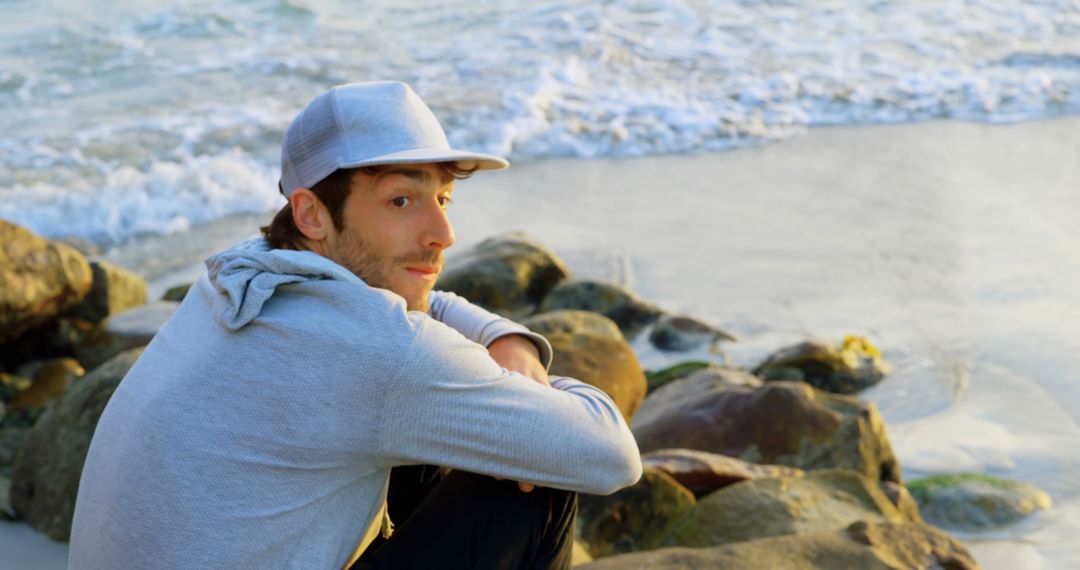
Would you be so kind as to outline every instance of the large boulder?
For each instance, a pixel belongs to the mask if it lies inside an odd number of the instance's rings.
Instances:
[[[532,331],[545,336],[557,334],[585,334],[605,336],[620,340],[625,340],[618,326],[613,321],[602,314],[590,311],[570,310],[558,310],[534,315],[524,319],[520,322]]]
[[[851,470],[823,470],[807,473],[805,477],[778,477],[750,480],[724,488],[701,499],[691,512],[677,524],[667,542],[671,545],[703,547],[783,535],[842,529],[857,521],[881,521],[922,522],[908,520],[880,489],[877,482]]]
[[[629,423],[645,397],[647,385],[644,374],[633,350],[626,341],[606,336],[587,334],[552,334],[547,337],[553,348],[554,356],[550,371],[552,375],[571,377],[595,386],[610,396]]]
[[[96,369],[74,385],[62,396],[51,403],[28,434],[15,455],[12,473],[11,498],[12,507],[35,528],[60,541],[68,541],[80,476],[94,431],[101,414],[117,386],[141,353],[141,348],[122,353]]]
[[[29,330],[48,321],[79,302],[89,293],[92,283],[92,273],[89,264],[81,254],[68,245],[50,242],[15,224],[0,219],[0,343],[12,340]]]
[[[128,270],[104,261],[90,262],[93,278],[92,288],[84,299],[67,312],[67,316],[92,323],[100,322],[109,316],[145,304],[147,300],[147,285],[142,277]]]
[[[770,382],[759,388],[734,386],[709,375],[699,374],[671,382],[648,397],[634,418],[634,433],[642,452],[674,448],[696,449],[738,458],[749,462],[785,465],[802,469],[846,468],[858,471],[875,480],[900,482],[900,469],[888,439],[884,423],[875,405],[855,398],[822,392],[800,382]]]
[[[9,476],[16,452],[21,448],[29,432],[30,428],[21,426],[5,426],[0,428],[0,475]]]
[[[159,301],[134,308],[110,317],[100,324],[75,350],[76,357],[87,369],[91,369],[120,353],[131,348],[147,345],[160,328],[164,325],[177,309],[180,303],[167,301]]]
[[[668,535],[673,525],[689,512],[696,501],[689,491],[665,473],[651,468],[645,468],[641,479],[634,485],[607,496],[581,495],[579,499],[579,511],[577,529],[579,538],[585,542],[592,557],[608,556],[617,553],[651,549],[659,546]]]
[[[853,394],[880,382],[889,371],[889,366],[883,361],[879,350],[864,337],[846,336],[838,348],[816,341],[805,342],[782,349],[769,356],[753,370],[754,374],[768,381],[802,381],[822,390],[839,394]]]
[[[497,313],[516,319],[534,313],[540,302],[556,284],[569,276],[569,271],[561,260],[551,251],[523,234],[517,232],[487,239],[463,254],[449,260],[436,285],[437,289],[454,292],[474,303]]]
[[[540,307],[541,313],[565,309],[591,311],[601,313],[614,321],[628,338],[635,336],[645,326],[657,320],[664,313],[661,309],[643,300],[625,288],[618,285],[593,281],[569,281],[558,284],[544,299]]]
[[[669,475],[699,498],[709,494],[717,490],[739,482],[766,477],[800,477],[805,474],[802,470],[786,466],[754,464],[731,457],[696,450],[682,449],[666,449],[642,454],[642,462],[645,467],[659,470]]]
[[[957,540],[931,527],[910,523],[886,521],[870,522],[858,521],[844,529],[774,537],[705,548],[674,547],[609,557],[578,567],[582,570],[694,570],[704,568],[724,570],[766,569],[773,570],[806,570],[819,568],[838,569],[883,570],[917,569],[977,570],[979,566],[963,545]]]
[[[960,473],[935,476],[909,482],[908,487],[919,505],[922,513],[928,522],[943,527],[971,531],[983,530],[1016,522],[1036,511],[1048,509],[1053,505],[1050,496],[1039,488],[1029,484],[976,473]]]

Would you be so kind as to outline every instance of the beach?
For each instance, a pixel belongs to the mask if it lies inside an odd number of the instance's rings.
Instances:
[[[818,128],[784,142],[721,153],[618,159],[551,159],[520,163],[505,172],[478,175],[458,184],[451,213],[458,239],[449,256],[495,234],[521,230],[559,253],[576,277],[619,282],[671,312],[694,316],[736,334],[740,341],[724,346],[731,365],[749,368],[775,349],[812,337],[835,342],[847,334],[867,335],[880,348],[894,370],[882,383],[860,395],[880,407],[906,479],[937,473],[975,471],[1033,483],[1051,494],[1055,506],[1016,525],[984,533],[957,533],[985,569],[1064,569],[1080,565],[1080,549],[1073,541],[1080,529],[1080,484],[1073,475],[1080,466],[1080,391],[1073,379],[1080,368],[1080,231],[1076,223],[1080,200],[1080,117],[1009,125],[939,122],[885,126]],[[227,218],[174,236],[134,238],[102,255],[145,275],[152,297],[201,273],[200,258],[254,233],[271,214]],[[0,524],[0,550],[31,568],[62,568],[64,548],[20,525]],[[645,369],[704,355],[661,353],[640,337],[634,346]]]

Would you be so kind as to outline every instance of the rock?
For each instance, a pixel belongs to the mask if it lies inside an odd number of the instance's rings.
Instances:
[[[714,348],[719,341],[736,341],[736,337],[727,332],[690,317],[682,316],[666,316],[659,317],[650,334],[649,339],[654,346],[663,350],[674,351],[686,351],[704,348]]]
[[[75,351],[77,359],[88,369],[92,369],[103,362],[128,349],[146,345],[174,313],[180,303],[165,301],[159,301],[132,309],[110,317],[100,324]]]
[[[581,570],[612,570],[641,569],[672,570],[707,568],[721,570],[768,569],[773,570],[806,570],[818,568],[874,570],[925,569],[958,570],[976,570],[980,567],[959,541],[931,527],[903,522],[865,522],[859,521],[844,529],[767,538],[707,548],[676,547],[609,557],[581,566]]]
[[[642,452],[674,448],[696,449],[738,458],[749,462],[785,465],[802,469],[846,468],[858,471],[875,480],[900,482],[900,468],[891,448],[882,419],[874,404],[863,402],[854,397],[830,394],[797,382],[770,382],[759,388],[733,386],[709,375],[702,374],[674,381],[649,396],[634,418],[634,433]]]
[[[53,242],[62,243],[71,247],[86,257],[101,255],[101,248],[95,243],[85,239],[74,236],[64,236],[51,239]]]
[[[45,412],[27,435],[23,444],[15,454],[12,474],[11,501],[15,511],[35,528],[60,541],[68,541],[80,475],[94,430],[105,406],[116,387],[141,353],[142,349],[133,349],[123,353],[110,360],[73,385],[68,392],[48,405]]]
[[[524,319],[520,322],[532,331],[545,336],[562,333],[585,334],[604,336],[619,340],[625,340],[619,328],[612,320],[601,314],[590,311],[570,310],[558,310],[534,315]]]
[[[687,362],[672,367],[654,375],[649,386],[649,393],[652,394],[662,386],[675,380],[693,378],[692,383],[700,383],[710,385],[722,385],[734,387],[750,387],[754,388],[763,386],[763,382],[758,378],[742,370],[722,367],[711,363]],[[707,364],[701,367],[697,364]]]
[[[163,301],[169,301],[180,302],[183,300],[193,284],[191,283],[183,283],[169,288],[163,295],[161,299]]]
[[[592,557],[606,556],[617,553],[656,548],[668,535],[673,525],[689,512],[696,501],[690,492],[665,473],[656,469],[646,468],[641,479],[634,485],[607,496],[579,495],[578,535],[586,544]]]
[[[880,481],[879,488],[901,513],[905,519],[914,522],[924,522],[917,502],[907,488],[903,485],[898,483],[887,481]]]
[[[742,481],[767,477],[802,477],[805,473],[799,469],[784,466],[770,465],[760,465],[721,455],[700,451],[685,449],[667,449],[643,454],[642,461],[644,466],[660,470],[670,476],[693,493],[695,497],[700,498],[717,490]]]
[[[855,522],[867,520],[909,521],[878,488],[877,482],[851,470],[822,470],[808,473],[803,477],[779,477],[750,480],[724,488],[701,499],[691,512],[676,525],[667,541],[669,545],[702,547],[782,535],[841,529]]]
[[[11,426],[0,428],[0,475],[5,475],[9,477],[15,454],[22,445],[25,440],[30,428],[28,427]]]
[[[550,371],[551,375],[566,376],[580,380],[601,389],[611,397],[628,423],[640,406],[647,390],[645,376],[632,349],[626,341],[604,336],[585,334],[553,334],[547,337],[553,348],[554,356]]]
[[[78,345],[82,343],[96,327],[94,323],[72,318],[61,316],[33,329],[27,331],[18,338],[0,345],[0,365],[12,370],[27,362],[53,359],[73,356]]]
[[[976,473],[961,473],[935,476],[910,482],[908,488],[918,504],[925,519],[933,525],[961,530],[977,531],[1013,523],[1036,511],[1048,509],[1053,505],[1050,496],[1039,488],[1029,484]]]
[[[656,371],[650,370],[645,371],[648,387],[648,392],[651,393],[661,386],[674,380],[688,376],[691,373],[700,369],[712,366],[711,362],[703,361],[684,361]]]
[[[464,254],[449,260],[436,285],[437,289],[455,292],[472,302],[497,313],[513,318],[517,318],[534,313],[540,302],[556,284],[569,276],[569,271],[561,260],[552,252],[523,234],[515,232],[485,240]]]
[[[90,266],[83,256],[68,245],[50,242],[15,224],[0,219],[0,342],[10,341],[25,332],[46,322],[77,303],[90,292],[92,281]]]
[[[64,393],[74,380],[83,376],[86,372],[77,360],[70,358],[60,358],[47,361],[30,363],[20,368],[17,374],[25,378],[29,378],[29,383],[15,394],[10,407],[14,410],[26,410],[31,408],[43,406],[47,401]]]
[[[97,323],[114,314],[145,304],[147,300],[147,285],[141,276],[120,267],[104,261],[95,261],[90,264],[93,275],[93,283],[89,294],[65,315],[92,323]]]
[[[839,394],[853,394],[878,383],[889,371],[889,366],[882,360],[879,350],[864,337],[846,336],[838,349],[819,342],[806,342],[779,350],[768,357],[752,371],[766,381],[804,381],[820,389]]]
[[[641,299],[627,289],[616,285],[591,281],[571,281],[558,284],[543,300],[540,307],[541,313],[563,309],[571,309],[593,311],[603,314],[615,322],[626,337],[630,338],[637,334],[643,327],[655,321],[662,313],[661,309]]]

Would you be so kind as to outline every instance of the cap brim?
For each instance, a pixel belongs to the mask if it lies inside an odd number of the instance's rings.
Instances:
[[[358,162],[339,165],[339,168],[353,168],[367,166],[401,164],[415,164],[445,162],[456,162],[459,168],[470,170],[501,170],[509,167],[509,162],[502,158],[487,154],[438,148],[422,148],[397,152],[369,158]]]

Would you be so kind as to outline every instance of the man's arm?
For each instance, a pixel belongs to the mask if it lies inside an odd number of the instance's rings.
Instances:
[[[521,359],[525,356],[510,348],[515,346],[528,350],[519,340],[503,344],[502,348],[496,348],[497,342],[513,336],[528,340],[533,346],[544,373],[542,378],[547,379],[546,371],[550,366],[553,355],[552,347],[543,336],[532,332],[522,325],[488,311],[451,292],[433,291],[429,294],[429,316],[456,330],[470,340],[488,348],[491,355],[499,364],[511,370],[520,372],[541,382],[540,374],[535,376],[526,371],[536,369],[531,363],[527,364]]]
[[[607,395],[593,387],[569,378],[553,377],[549,387],[497,365],[482,347],[463,338],[440,323],[425,318],[418,321],[418,333],[404,358],[404,366],[387,387],[379,454],[388,459],[391,465],[428,463],[550,487],[597,494],[607,494],[636,482],[642,472],[638,448],[619,410]]]

